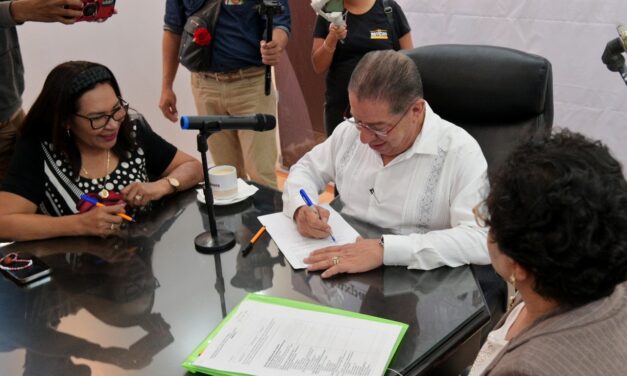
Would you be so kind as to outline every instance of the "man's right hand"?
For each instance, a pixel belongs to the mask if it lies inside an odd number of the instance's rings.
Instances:
[[[159,107],[166,118],[175,123],[178,119],[178,112],[176,107],[176,103],[177,99],[175,93],[170,87],[169,89],[162,89],[161,98],[160,97]]]
[[[65,24],[73,24],[78,17],[82,16],[83,1],[79,0],[15,0],[11,5],[11,13],[13,18],[16,23],[22,23],[27,21],[48,22],[59,22]]]
[[[295,211],[294,218],[296,222],[298,231],[302,236],[313,238],[325,238],[330,236],[331,232],[331,227],[328,225],[329,211],[319,206],[315,206],[315,210],[312,209],[306,206],[301,206]]]

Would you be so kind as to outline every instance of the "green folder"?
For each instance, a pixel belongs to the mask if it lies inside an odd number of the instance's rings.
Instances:
[[[401,341],[408,328],[407,324],[395,321],[339,309],[282,298],[250,293],[246,296],[242,302],[249,300],[265,303],[305,310],[321,312],[360,319],[400,326],[400,332],[386,363],[386,370],[389,365],[400,344]],[[213,339],[222,329],[231,318],[235,315],[239,307],[239,303],[227,316],[201,343],[182,363],[183,367],[193,373],[199,372],[217,376],[228,375],[233,375],[246,376],[248,375],[225,370],[218,370],[201,367],[194,365],[195,361]]]

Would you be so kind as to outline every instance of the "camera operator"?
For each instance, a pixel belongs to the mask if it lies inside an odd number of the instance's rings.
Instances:
[[[288,0],[265,0],[261,1],[241,0],[207,0],[220,2],[215,29],[205,40],[211,50],[211,62],[209,71],[192,72],[192,92],[199,115],[240,115],[256,113],[276,114],[276,94],[273,89],[268,97],[264,93],[265,65],[275,65],[279,63],[281,55],[287,44],[290,30]],[[213,161],[218,165],[226,164],[235,166],[240,178],[247,178],[270,187],[277,187],[275,169],[277,157],[276,130],[263,132],[240,130],[221,131],[212,135],[208,142]],[[163,38],[163,73],[161,97],[159,106],[165,117],[174,122],[178,119],[175,94],[172,86],[179,65],[178,52],[182,34],[188,18],[205,6],[205,0],[167,0]],[[284,12],[273,17],[272,40],[266,44],[265,30],[266,18],[259,10],[273,4],[282,5]]]
[[[0,183],[4,179],[15,145],[16,138],[25,114],[22,109],[22,95],[24,88],[24,71],[18,38],[16,26],[28,21],[47,22],[58,22],[66,24],[73,24],[82,14],[81,9],[83,5],[82,0],[0,0]]]

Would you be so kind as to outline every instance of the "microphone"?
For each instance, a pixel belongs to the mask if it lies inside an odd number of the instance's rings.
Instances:
[[[254,114],[243,116],[181,116],[180,124],[182,129],[189,129],[202,130],[212,132],[223,130],[245,130],[264,131],[274,129],[276,125],[276,120],[274,116],[266,114]]]

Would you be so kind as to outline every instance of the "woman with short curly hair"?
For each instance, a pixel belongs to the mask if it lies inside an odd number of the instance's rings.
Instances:
[[[500,375],[625,375],[627,368],[627,245],[627,186],[620,163],[615,160],[605,146],[575,133],[564,131],[553,135],[528,141],[517,148],[492,180],[490,193],[486,201],[476,209],[476,217],[490,227],[488,246],[493,266],[500,275],[514,285],[518,292],[514,305],[489,336],[474,364],[471,374]]]

